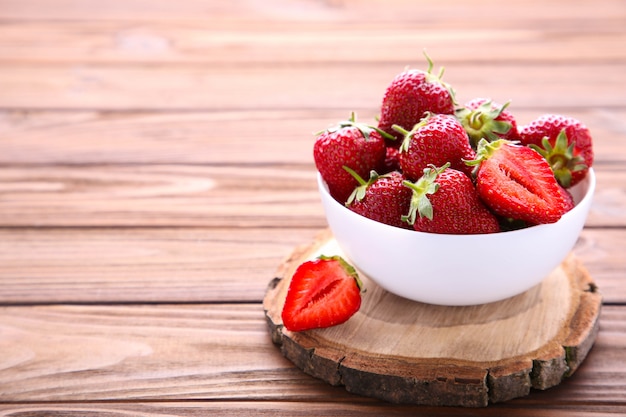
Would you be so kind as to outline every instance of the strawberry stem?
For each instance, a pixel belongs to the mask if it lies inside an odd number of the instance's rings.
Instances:
[[[438,168],[433,165],[424,169],[424,174],[414,183],[406,180],[402,183],[413,191],[411,202],[408,214],[401,217],[401,219],[411,225],[414,225],[418,215],[420,218],[424,217],[430,220],[433,218],[433,208],[431,203],[427,196],[435,193],[439,189],[439,185],[436,181],[437,176],[450,166],[450,163],[447,163]]]
[[[350,195],[346,201],[345,206],[348,207],[355,201],[353,200],[361,201],[365,197],[367,190],[380,176],[375,170],[371,170],[369,180],[365,181],[356,171],[347,166],[343,166],[343,169],[348,172],[351,176],[355,178],[360,185],[355,188]]]
[[[380,134],[383,138],[391,140],[397,139],[392,135],[376,127],[369,125],[363,123],[357,122],[356,112],[352,111],[348,120],[341,121],[334,126],[329,127],[325,130],[320,131],[315,134],[317,136],[325,132],[329,132],[331,133],[336,132],[344,128],[354,127],[358,129],[361,133],[366,141],[370,139],[370,134],[375,131]]]

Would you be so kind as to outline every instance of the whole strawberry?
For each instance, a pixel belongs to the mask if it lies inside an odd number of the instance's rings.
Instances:
[[[284,326],[291,331],[301,331],[334,326],[345,322],[360,309],[361,301],[361,292],[362,284],[355,269],[339,256],[329,257],[322,256],[317,259],[302,263],[296,270],[292,278],[288,289],[284,306],[281,315]]]
[[[453,115],[435,114],[429,114],[413,127],[411,131],[407,131],[397,126],[393,128],[406,135],[400,148],[399,161],[402,171],[408,179],[415,180],[421,176],[425,168],[430,165],[441,166],[449,162],[452,168],[470,174],[472,169],[464,163],[464,160],[471,160],[475,158],[476,154],[469,144],[468,137],[461,123]]]
[[[593,162],[594,157],[592,137],[588,128],[575,118],[565,116],[546,114],[520,128],[520,143],[532,147],[544,156],[552,168],[557,179],[562,186],[568,188],[580,182],[586,175]]]
[[[389,134],[395,136],[397,140],[395,142],[387,141],[390,146],[400,146],[403,135],[391,128],[394,124],[409,130],[424,117],[426,112],[446,114],[453,114],[455,107],[454,91],[450,86],[442,81],[443,68],[438,75],[432,74],[433,62],[426,56],[429,65],[427,71],[413,69],[407,70],[395,76],[385,91],[382,102],[378,127]]]
[[[371,171],[369,181],[364,180],[360,177],[356,177],[360,184],[349,197],[346,206],[352,211],[370,219],[393,226],[403,228],[409,228],[408,224],[402,220],[402,216],[408,212],[412,194],[411,190],[403,185],[404,177],[400,172],[394,171],[384,175],[378,175],[375,171]]]
[[[328,187],[331,194],[335,199],[343,204],[358,184],[357,180],[343,168],[346,166],[353,170],[359,175],[363,177],[367,176],[371,170],[376,169],[383,163],[386,154],[384,137],[373,127],[362,124],[356,122],[356,117],[353,112],[350,119],[339,124],[319,134],[314,144],[313,154],[316,167]]]
[[[513,114],[507,110],[509,102],[502,105],[485,98],[476,98],[466,103],[465,106],[456,110],[456,116],[460,120],[470,139],[471,145],[475,150],[480,139],[484,138],[490,141],[501,139],[518,140],[519,134],[516,120]]]
[[[503,217],[524,221],[529,224],[542,224],[556,222],[568,211],[573,207],[573,202],[556,180],[548,163],[539,153],[532,149],[506,140],[498,140],[490,143],[484,139],[479,142],[476,161],[470,162],[477,166],[476,179],[476,188],[480,197],[493,212]]]
[[[402,218],[414,227],[416,231],[445,234],[482,234],[500,232],[498,219],[482,203],[470,178],[463,172],[449,168],[449,163],[439,168],[433,167],[426,168],[422,177],[414,183],[405,180],[404,184],[412,190],[412,197],[409,213]]]

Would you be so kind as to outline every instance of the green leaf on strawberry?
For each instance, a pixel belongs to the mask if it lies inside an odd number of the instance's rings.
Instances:
[[[571,186],[573,173],[589,169],[585,163],[583,158],[579,155],[574,155],[575,143],[568,144],[566,130],[562,129],[552,146],[548,137],[543,138],[540,146],[531,143],[529,146],[543,156],[548,162],[552,168],[555,176],[557,180],[563,187],[568,188]]]
[[[431,166],[425,169],[422,177],[414,183],[405,180],[404,185],[414,190],[409,213],[402,218],[413,226],[415,230],[424,232],[448,234],[477,234],[494,233],[500,231],[498,220],[480,200],[471,179],[463,172],[448,167],[451,164],[447,163],[440,167]]]

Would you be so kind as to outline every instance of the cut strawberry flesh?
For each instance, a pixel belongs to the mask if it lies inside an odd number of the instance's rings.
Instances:
[[[360,283],[353,268],[338,257],[313,260],[303,263],[295,272],[291,281],[282,314],[283,323],[288,330],[295,331],[300,331],[337,325],[347,321],[360,307],[361,302],[360,291]]]
[[[571,204],[566,201],[555,179],[551,169],[542,157],[530,148],[506,145],[501,147],[492,157],[482,162],[477,179],[479,193],[496,214],[525,221],[531,224],[548,223],[556,222],[567,211],[571,208]]]

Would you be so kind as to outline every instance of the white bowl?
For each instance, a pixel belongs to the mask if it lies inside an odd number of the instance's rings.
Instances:
[[[473,305],[499,301],[522,293],[538,284],[563,261],[574,246],[585,223],[591,204],[596,182],[594,171],[590,169],[585,179],[570,189],[577,205],[555,223],[535,226],[518,230],[490,234],[468,235],[434,234],[398,228],[374,221],[353,212],[332,198],[328,192],[327,186],[318,173],[318,185],[328,224],[342,252],[357,269],[386,290],[399,296],[416,301],[441,305]]]

